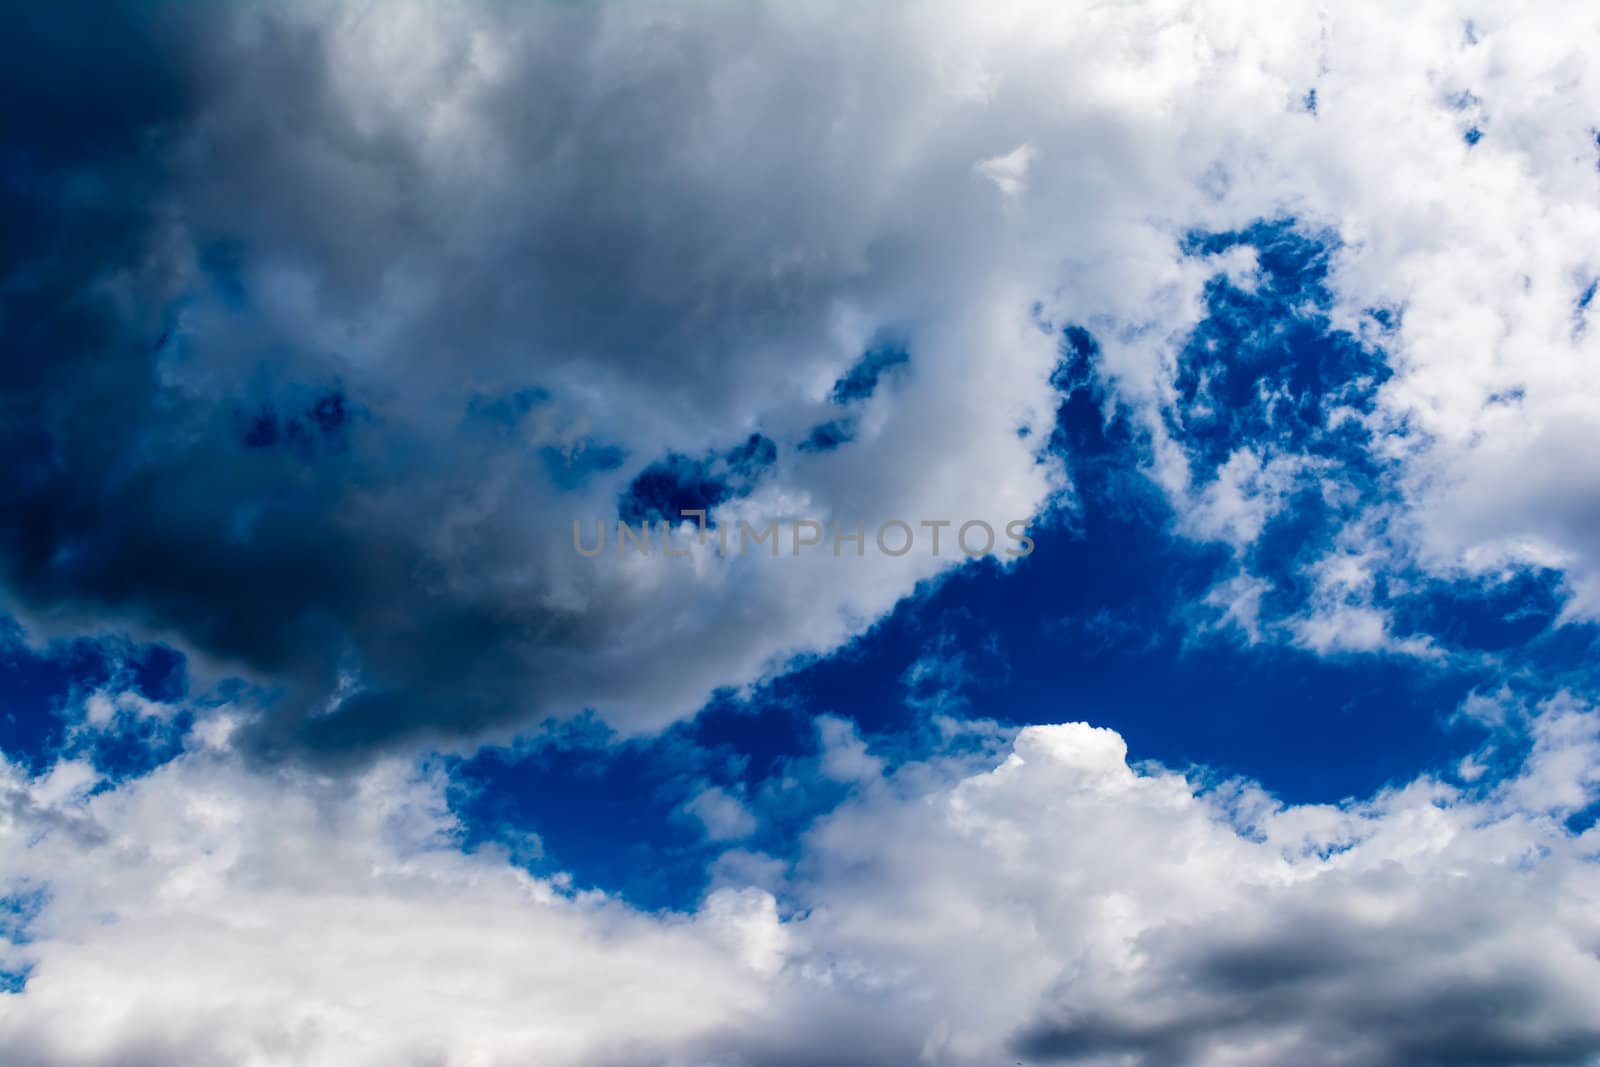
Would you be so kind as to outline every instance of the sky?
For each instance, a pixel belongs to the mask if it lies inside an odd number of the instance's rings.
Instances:
[[[993,1067],[1512,1067],[1600,1065],[1600,73],[1600,8],[1582,3],[901,2],[71,3],[0,11],[0,1062],[27,1067],[267,1067]]]

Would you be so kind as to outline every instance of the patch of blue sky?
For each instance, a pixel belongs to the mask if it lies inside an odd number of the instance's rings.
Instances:
[[[23,884],[11,886],[4,894],[0,894],[0,994],[16,994],[24,990],[32,969],[31,964],[16,959],[15,948],[27,945],[32,939],[29,927],[48,901],[48,896],[44,889]]]
[[[1188,253],[1204,256],[1249,243],[1261,268],[1252,291],[1219,276],[1207,288],[1207,315],[1180,354],[1181,408],[1168,427],[1206,477],[1240,446],[1317,456],[1351,491],[1337,504],[1311,484],[1294,494],[1246,553],[1181,537],[1170,500],[1147,476],[1150,438],[1098,377],[1099,343],[1080,325],[1062,330],[1058,417],[1048,444],[1068,465],[1077,497],[1033,530],[1037,550],[1010,570],[975,562],[926,587],[836,655],[807,659],[746,695],[720,694],[694,719],[656,738],[616,744],[599,729],[522,749],[494,750],[455,764],[458,811],[479,841],[533,832],[543,836],[547,864],[648,907],[687,907],[706,886],[716,847],[682,818],[682,806],[700,785],[717,785],[744,799],[760,827],[744,846],[784,860],[807,824],[849,792],[819,772],[818,716],[847,719],[889,768],[951,744],[938,720],[952,716],[1008,727],[1076,719],[1114,728],[1128,740],[1132,757],[1255,779],[1288,802],[1338,802],[1429,771],[1450,777],[1471,753],[1489,781],[1516,764],[1523,743],[1499,724],[1457,713],[1476,694],[1502,692],[1527,707],[1567,682],[1592,685],[1599,630],[1556,623],[1563,595],[1558,575],[1546,570],[1450,581],[1404,570],[1375,582],[1374,603],[1390,613],[1396,636],[1425,635],[1447,654],[1437,658],[1359,653],[1320,655],[1284,641],[1251,642],[1228,630],[1197,628],[1197,604],[1241,565],[1272,582],[1260,610],[1269,627],[1304,611],[1313,592],[1305,571],[1360,508],[1389,500],[1393,492],[1363,424],[1329,419],[1334,407],[1370,414],[1387,371],[1381,349],[1331,325],[1330,240],[1278,220],[1231,233],[1189,235]],[[679,458],[630,491],[632,516],[679,504],[712,505],[730,491],[705,460]],[[1372,309],[1380,335],[1397,324],[1400,309]]]
[[[785,860],[805,826],[847,793],[816,773],[816,715],[848,718],[888,765],[924,757],[941,742],[933,715],[939,711],[1011,725],[1081,719],[1116,728],[1129,740],[1134,756],[1255,777],[1289,801],[1338,801],[1430,769],[1445,773],[1482,742],[1483,731],[1456,721],[1452,713],[1471,692],[1496,684],[1495,673],[1396,657],[1322,657],[1281,645],[1250,647],[1219,637],[1196,641],[1182,611],[1228,563],[1225,551],[1172,537],[1165,501],[1141,476],[1132,455],[1115,447],[1118,430],[1084,418],[1103,443],[1074,464],[1080,489],[1117,498],[1115,506],[1087,506],[1036,531],[1039,549],[1013,572],[974,564],[901,606],[840,654],[807,662],[741,699],[724,693],[693,720],[657,738],[613,746],[599,733],[532,755],[501,750],[461,763],[455,773],[472,785],[458,811],[483,840],[508,830],[544,834],[550,870],[570,870],[580,883],[614,890],[647,907],[687,907],[708,883],[707,865],[718,851],[675,814],[700,781],[727,787],[746,798],[762,829],[745,846]],[[931,684],[926,666],[960,659]]]
[[[868,349],[848,371],[836,381],[830,395],[833,402],[842,405],[869,398],[876,390],[883,379],[892,372],[909,365],[910,357],[908,350],[902,344],[885,342]]]
[[[1379,388],[1390,374],[1382,352],[1353,334],[1331,327],[1329,315],[1333,302],[1328,273],[1338,239],[1332,234],[1302,232],[1292,219],[1259,222],[1236,232],[1188,234],[1183,249],[1190,256],[1210,256],[1243,246],[1255,251],[1258,268],[1253,285],[1243,286],[1221,271],[1204,286],[1205,313],[1178,355],[1178,407],[1168,413],[1169,430],[1194,459],[1203,481],[1240,447],[1282,451],[1367,463],[1367,430],[1357,419],[1329,418],[1336,410],[1370,414]]]
[[[84,756],[111,782],[141,775],[177,756],[194,718],[187,710],[177,709],[167,717],[143,716],[128,708],[115,709],[106,722],[84,729],[83,701],[96,692],[131,693],[144,700],[168,705],[183,700],[188,689],[185,658],[161,644],[132,645],[123,640],[82,638],[54,641],[38,649],[27,644],[19,627],[9,619],[0,623],[0,751],[32,774],[41,773],[60,758]]]
[[[741,701],[723,693],[692,721],[673,726],[658,736],[621,741],[592,717],[549,726],[511,748],[489,748],[448,762],[451,808],[465,827],[464,847],[538,839],[538,849],[519,848],[516,859],[535,874],[568,874],[577,889],[602,888],[645,910],[692,908],[709,884],[711,862],[731,843],[780,859],[795,856],[804,826],[845,798],[848,789],[815,773],[817,736],[808,709],[771,700]],[[685,806],[708,785],[745,799],[756,817],[751,834],[736,842],[713,842]]]
[[[182,754],[187,736],[194,723],[194,714],[186,709],[175,710],[170,717],[163,718],[141,715],[126,709],[118,709],[108,722],[84,734],[79,747],[103,779],[99,787],[103,789],[147,774]]]
[[[87,639],[56,642],[40,652],[29,648],[23,641],[21,629],[8,619],[0,627],[0,752],[35,774],[52,764],[68,740],[67,705],[76,695],[105,685],[115,672],[115,663],[98,643]]]
[[[781,860],[793,859],[803,828],[848,795],[848,789],[818,772],[817,716],[848,719],[888,766],[925,757],[942,744],[936,716],[946,714],[1007,725],[1078,720],[1114,727],[1128,739],[1134,757],[1255,777],[1289,801],[1335,801],[1409,778],[1421,768],[1446,769],[1481,742],[1480,732],[1451,724],[1451,712],[1493,676],[1396,657],[1323,657],[1280,645],[1249,647],[1223,637],[1195,641],[1180,609],[1207,589],[1226,560],[1219,550],[1170,537],[1163,528],[1160,497],[1149,493],[1140,504],[1086,512],[1036,531],[1039,548],[1013,572],[973,564],[902,605],[839,655],[812,660],[742,697],[724,693],[691,721],[654,738],[615,744],[600,732],[521,750],[491,750],[455,765],[456,809],[476,841],[540,834],[547,871],[568,870],[579,885],[619,892],[640,907],[689,907],[710,882],[709,864],[721,850],[681,818],[680,809],[702,782],[726,787],[746,799],[760,830],[741,846]]]
[[[631,523],[657,521],[680,522],[685,511],[698,510],[709,512],[722,503],[749,494],[777,460],[777,445],[762,433],[752,433],[741,443],[723,452],[714,452],[695,457],[674,453],[652,463],[637,475],[618,500],[619,519]]]
[[[654,738],[616,744],[600,729],[518,750],[490,750],[455,765],[455,807],[476,842],[538,833],[545,847],[536,869],[569,871],[580,886],[608,889],[645,908],[688,908],[709,885],[709,865],[721,850],[681,816],[682,805],[704,784],[723,786],[745,799],[760,828],[739,846],[785,861],[794,858],[803,828],[849,795],[846,787],[818,773],[817,715],[848,718],[887,765],[924,757],[941,743],[928,707],[1008,725],[1081,719],[1120,730],[1136,757],[1254,777],[1288,801],[1339,801],[1430,770],[1445,774],[1483,742],[1485,731],[1453,715],[1467,697],[1501,682],[1499,674],[1396,657],[1323,657],[1280,645],[1248,647],[1223,639],[1193,641],[1172,601],[1204,589],[1218,561],[1206,552],[1153,534],[1132,512],[1039,530],[1040,549],[1014,574],[974,565],[902,606],[841,654],[810,662],[743,697],[723,693],[691,721]],[[958,655],[966,658],[950,672],[948,690],[921,684],[918,665]],[[1512,746],[1500,745],[1506,768],[1516,765]]]
[[[594,477],[618,470],[628,461],[629,453],[625,447],[587,435],[578,435],[569,440],[553,441],[538,445],[536,451],[545,473],[556,488],[567,491],[585,488]],[[526,417],[536,409],[552,404],[554,397],[543,387],[526,387],[502,393],[480,393],[471,398],[467,406],[468,427],[481,431],[509,433],[521,425]]]
[[[850,419],[835,419],[818,425],[812,429],[806,438],[797,445],[797,450],[804,453],[821,453],[833,451],[854,439],[854,426]]]
[[[1377,576],[1380,600],[1389,605],[1397,634],[1429,635],[1452,648],[1470,652],[1505,652],[1528,647],[1553,628],[1564,602],[1561,573],[1548,569],[1532,569],[1474,579],[1429,579],[1407,574],[1401,588],[1392,593],[1387,588],[1392,580],[1384,575]]]
[[[0,894],[0,938],[14,945],[28,944],[31,939],[30,927],[48,901],[48,895],[42,887],[23,885],[11,885],[4,894]]]
[[[240,442],[248,450],[268,450],[284,448],[303,458],[345,451],[348,446],[348,431],[358,411],[341,386],[336,384],[325,388],[296,387],[286,390],[281,397],[263,401],[247,409],[236,412]]]
[[[1575,302],[1574,313],[1574,335],[1581,334],[1587,325],[1587,313],[1594,301],[1597,291],[1600,291],[1600,279],[1590,279],[1580,292]]]
[[[1563,823],[1568,832],[1574,835],[1584,834],[1600,822],[1600,801],[1595,801],[1571,813],[1564,818]]]
[[[558,488],[568,491],[583,488],[593,476],[619,469],[626,462],[628,451],[619,445],[599,443],[586,438],[566,447],[547,445],[540,448],[539,453],[547,473]]]

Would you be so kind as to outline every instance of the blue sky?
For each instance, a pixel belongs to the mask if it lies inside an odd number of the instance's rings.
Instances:
[[[1118,730],[1137,758],[1257,781],[1287,803],[1338,803],[1429,772],[1451,775],[1455,763],[1484,744],[1489,731],[1456,713],[1471,694],[1508,685],[1532,701],[1588,676],[1596,633],[1589,623],[1556,624],[1564,599],[1558,573],[1531,567],[1473,581],[1414,580],[1389,600],[1397,636],[1422,635],[1437,643],[1438,655],[1316,652],[1206,626],[1204,594],[1241,565],[1275,579],[1271,613],[1288,618],[1305,607],[1296,566],[1324,548],[1342,518],[1313,495],[1292,497],[1245,557],[1176,534],[1173,508],[1142,470],[1148,450],[1100,383],[1094,334],[1074,323],[1059,329],[1058,410],[1049,445],[1065,462],[1076,494],[1034,527],[1035,555],[1009,568],[975,562],[924,585],[836,653],[799,660],[748,691],[723,691],[681,724],[649,737],[621,740],[590,707],[575,721],[551,721],[516,744],[448,758],[454,799],[471,846],[536,834],[544,846],[532,869],[560,873],[644,907],[692,908],[708,883],[719,848],[682,806],[707,784],[752,798],[817,755],[816,716],[844,718],[888,765],[923,759],[940,746],[939,717],[990,721],[1004,728],[1077,719]],[[1327,435],[1321,411],[1329,394],[1368,393],[1386,374],[1383,350],[1329,327],[1323,314],[1328,245],[1281,219],[1226,234],[1189,234],[1190,251],[1254,247],[1263,258],[1264,285],[1247,295],[1219,275],[1206,284],[1206,313],[1180,351],[1180,383],[1191,395],[1204,377],[1223,414],[1185,432],[1201,462],[1214,469],[1238,445],[1264,442],[1314,451],[1353,473],[1359,508],[1387,491],[1365,434]],[[36,769],[73,750],[71,707],[87,693],[121,686],[152,701],[180,702],[187,694],[181,654],[161,643],[118,649],[85,638],[31,650],[12,624],[7,753]],[[616,514],[633,523],[746,495],[776,458],[773,441],[758,433],[723,454],[697,459],[674,453],[648,464],[623,492]],[[114,776],[136,774],[179,754],[188,717],[160,728],[129,718],[83,746],[97,768]],[[766,850],[789,854],[807,823],[845,799],[842,790],[823,780],[755,811]],[[909,352],[879,345],[866,351],[829,393],[835,406],[869,398],[883,372],[916,373]],[[278,444],[277,415],[257,415],[242,443],[249,450]],[[325,427],[323,395],[304,417],[283,418],[285,441]],[[1270,417],[1260,396],[1283,384],[1292,415]],[[524,413],[542,398],[520,394],[492,410]]]
[[[43,1064],[902,1065],[1594,1064],[1600,1056],[1600,676],[1600,387],[1595,386],[1600,84],[1588,71],[1598,16],[1575,3],[1527,11],[1127,4],[1111,10],[949,2],[935,19],[917,5],[256,7],[223,4],[20,10],[1,19],[0,304],[9,339],[0,377],[0,843],[0,1061]],[[957,530],[988,527],[993,549],[965,554]]]

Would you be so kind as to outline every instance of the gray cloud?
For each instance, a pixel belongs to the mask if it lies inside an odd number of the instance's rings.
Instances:
[[[610,516],[632,470],[672,449],[728,449],[762,419],[803,419],[884,321],[918,314],[912,285],[948,230],[919,231],[909,199],[932,194],[958,232],[986,213],[984,189],[940,192],[968,163],[936,147],[899,166],[877,144],[926,76],[904,61],[862,62],[871,39],[819,40],[814,55],[790,48],[781,11],[662,14],[554,6],[465,10],[165,9],[158,20],[113,10],[132,38],[93,44],[65,14],[14,12],[8,105],[21,130],[7,172],[18,235],[4,264],[6,320],[22,324],[4,373],[2,459],[22,475],[4,488],[0,575],[16,609],[39,631],[111,624],[175,641],[218,672],[243,671],[278,694],[258,737],[262,750],[355,754],[418,734],[440,739],[597,705],[628,723],[659,724],[690,709],[718,683],[748,681],[789,652],[834,645],[932,571],[926,564],[887,568],[873,584],[836,575],[814,618],[764,626],[803,578],[773,578],[745,604],[709,607],[690,671],[681,669],[690,640],[635,634],[638,625],[674,628],[659,584],[580,565],[564,548],[573,515]],[[539,455],[581,455],[585,447],[633,457],[630,467],[554,486]],[[1038,506],[1043,484],[1026,449],[1007,444],[1019,515]],[[503,426],[486,424],[474,404],[536,389],[547,400]],[[687,568],[666,579],[680,600],[723,598]],[[887,457],[869,483],[931,484]],[[791,490],[837,496],[812,468]],[[1041,372],[1019,384],[1046,400]]]
[[[1593,953],[1509,917],[1506,897],[1485,898],[1482,886],[1429,888],[1425,909],[1364,920],[1336,910],[1350,895],[1392,900],[1417,891],[1415,876],[1394,868],[1335,889],[1322,880],[1316,890],[1335,906],[1258,900],[1228,929],[1164,931],[1140,945],[1154,963],[1120,1007],[1094,1007],[1035,1024],[1018,1036],[1017,1050],[1041,1062],[1077,1062],[1118,1055],[1152,1067],[1217,1060],[1228,1047],[1269,1047],[1299,1063],[1501,1067],[1514,1064],[1583,1064],[1600,1054],[1600,1026],[1592,1021],[1581,981]]]

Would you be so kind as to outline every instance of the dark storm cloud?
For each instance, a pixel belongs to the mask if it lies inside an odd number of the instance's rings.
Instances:
[[[1503,901],[1466,899],[1462,889],[1443,886],[1424,914],[1402,907],[1387,919],[1363,919],[1323,906],[1292,906],[1238,922],[1233,930],[1167,930],[1144,941],[1154,965],[1117,1005],[1080,1006],[1027,1028],[1014,1043],[1019,1053],[1040,1062],[1072,1062],[1116,1055],[1144,1067],[1166,1067],[1205,1061],[1220,1047],[1263,1045],[1282,1049],[1293,1062],[1312,1065],[1362,1064],[1374,1067],[1497,1067],[1586,1064],[1600,1053],[1600,1025],[1590,1017],[1571,964],[1582,959],[1580,946],[1507,934]],[[1349,888],[1374,896],[1417,890],[1398,870]]]
[[[360,302],[386,263],[426,239],[425,203],[401,200],[394,219],[335,219],[352,201],[329,198],[305,141],[332,141],[329,165],[408,174],[403,150],[378,138],[360,144],[330,99],[317,35],[280,29],[241,45],[232,17],[208,5],[97,7],[92,11],[22,4],[7,11],[0,73],[5,101],[3,303],[7,350],[0,366],[0,461],[9,473],[0,488],[0,575],[27,615],[92,624],[108,617],[145,632],[172,634],[205,655],[264,676],[282,691],[275,720],[260,729],[263,744],[349,751],[424,727],[469,730],[514,712],[507,690],[538,669],[527,649],[572,639],[575,620],[458,590],[403,516],[359,512],[356,493],[402,480],[373,460],[374,444],[324,448],[338,436],[382,435],[381,419],[354,426],[343,391],[322,391],[300,410],[250,405],[242,391],[171,388],[167,369],[197,360],[238,363],[237,383],[259,372],[236,351],[190,350],[182,319],[194,280],[184,275],[175,224],[184,213],[271,217],[298,253],[326,267],[317,281],[330,301]],[[599,287],[580,282],[559,304],[577,309],[557,330],[575,337],[599,319]],[[358,673],[368,687],[330,715],[318,715],[344,671]],[[298,372],[317,373],[315,353],[298,352],[285,359]],[[218,110],[233,112],[217,137],[204,130]],[[616,241],[611,262],[590,262],[591,270],[616,277]],[[354,225],[364,238],[341,247],[321,235],[351,236]],[[555,243],[576,244],[577,228]]]
[[[179,643],[210,676],[239,671],[265,685],[273,707],[253,732],[260,750],[357,754],[404,737],[461,735],[620,699],[659,702],[658,722],[797,641],[779,634],[755,652],[739,609],[693,664],[654,635],[659,670],[630,657],[618,634],[636,621],[640,594],[607,574],[575,584],[564,532],[576,510],[604,517],[639,471],[747,439],[765,441],[761,467],[778,454],[752,423],[773,402],[799,402],[861,353],[840,354],[834,314],[841,296],[908,292],[902,216],[872,218],[890,184],[878,154],[861,151],[918,87],[892,57],[861,66],[844,42],[816,55],[793,50],[760,9],[706,18],[608,13],[587,5],[395,12],[209,5],[20,6],[4,14],[4,244],[0,266],[6,349],[0,367],[0,592],[34,630],[112,627]],[[975,189],[960,153],[928,180]]]

